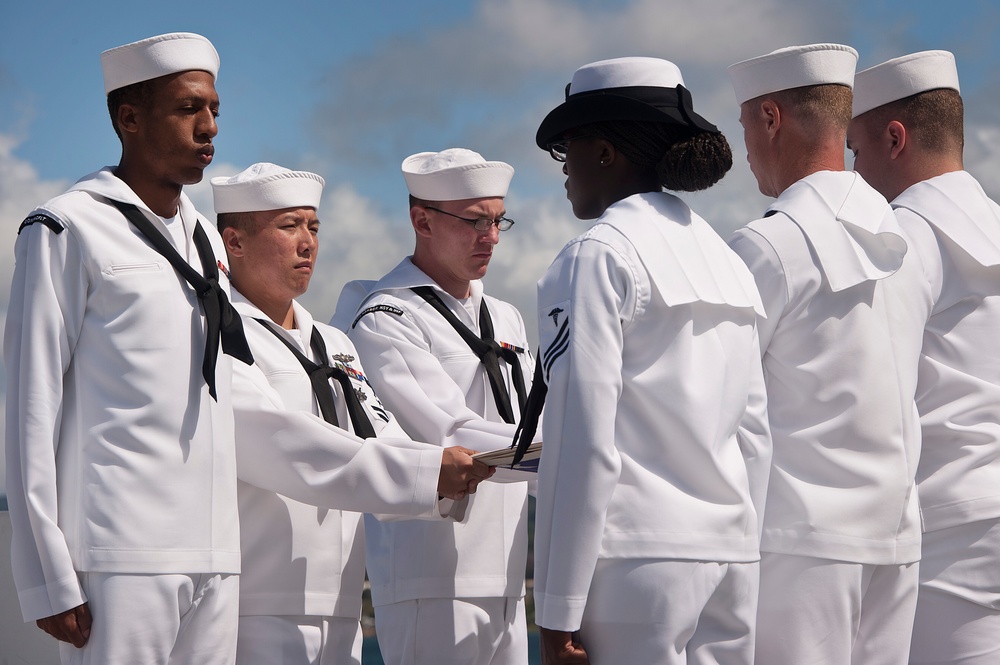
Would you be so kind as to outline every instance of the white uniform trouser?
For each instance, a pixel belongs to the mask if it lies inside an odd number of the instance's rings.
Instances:
[[[523,598],[480,598],[446,599],[428,598],[383,605],[375,608],[375,619],[380,651],[386,665],[525,665],[528,659],[526,622]]]
[[[603,559],[597,562],[580,631],[580,640],[593,665],[706,665],[720,663],[735,665],[753,662],[754,627],[759,567],[757,563],[724,563],[672,560]]]
[[[920,572],[920,587],[909,662],[914,665],[995,665],[1000,663],[1000,519],[990,519],[931,532],[924,534]]]
[[[239,665],[361,665],[362,635],[359,619],[354,618],[309,616],[240,616],[236,662]]]
[[[768,665],[904,665],[907,661],[917,595],[918,564],[894,565],[872,565],[764,552],[762,556],[759,605],[757,623],[756,662]]]
[[[149,575],[80,573],[80,581],[87,598],[93,622],[89,640],[82,650],[60,641],[61,662],[65,665],[184,665],[195,663],[202,665],[231,665],[235,657],[238,617],[239,575],[197,574],[163,574]]]

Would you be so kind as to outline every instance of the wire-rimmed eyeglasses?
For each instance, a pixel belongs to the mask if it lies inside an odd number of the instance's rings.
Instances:
[[[476,230],[481,232],[487,231],[494,225],[502,232],[510,229],[514,224],[514,220],[504,216],[493,219],[485,217],[477,218],[467,218],[430,206],[424,206],[425,208],[450,216],[468,223],[472,224]]]

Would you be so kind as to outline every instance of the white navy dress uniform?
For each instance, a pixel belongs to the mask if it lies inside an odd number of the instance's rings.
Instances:
[[[308,311],[292,300],[295,329],[287,330],[275,324],[249,299],[234,289],[232,302],[241,315],[256,363],[233,372],[233,397],[240,476],[238,485],[242,562],[237,663],[361,663],[361,637],[359,620],[364,579],[364,535],[360,513],[337,510],[342,507],[379,512],[411,513],[435,509],[440,452],[435,447],[413,444],[384,409],[366,379],[352,344],[342,332],[313,320]],[[217,214],[318,207],[325,181],[318,175],[258,162],[234,177],[212,179]],[[301,358],[316,365],[339,368],[348,380],[346,394],[344,384],[328,377],[332,405],[325,405]],[[278,474],[285,441],[295,439],[295,447],[316,451],[295,461],[307,460],[300,488],[297,474]],[[380,441],[360,442],[368,436],[394,437],[413,450],[400,450]],[[290,494],[313,503],[304,503],[268,489],[286,483]]]
[[[223,355],[204,373],[207,326],[196,292],[115,206],[130,203],[199,275],[205,260],[212,269],[224,253],[219,236],[183,193],[168,226],[109,167],[81,179],[69,191],[36,208],[21,226],[15,247],[16,263],[3,345],[7,376],[7,490],[13,530],[12,561],[24,620],[49,617],[88,602],[94,619],[89,641],[81,650],[61,641],[63,662],[150,662],[173,650],[175,657],[205,663],[228,662],[235,646],[237,576],[240,568],[229,356]],[[218,55],[205,37],[175,32],[102,53],[106,90],[192,68],[217,74]],[[141,618],[144,640],[135,639],[135,623]],[[223,270],[219,272],[221,294],[229,290]],[[212,373],[215,400],[205,378]],[[209,242],[197,251],[199,234]]]
[[[922,444],[917,480],[923,533],[920,585],[909,663],[956,663],[983,665],[1000,661],[1000,581],[995,573],[1000,559],[1000,348],[995,341],[1000,327],[1000,208],[969,173],[955,170],[912,185],[890,202],[913,250],[922,257],[931,286],[934,306],[924,332],[917,387],[917,406],[921,416]],[[856,74],[854,117],[877,107],[931,90],[960,88],[954,56],[946,51],[926,51],[896,58]]]
[[[342,332],[313,320],[306,310],[293,302],[296,328],[289,332],[271,324],[259,309],[234,290],[234,304],[241,313],[256,363],[234,373],[234,407],[237,417],[237,445],[241,473],[238,485],[243,561],[240,595],[239,663],[298,662],[333,663],[360,662],[361,635],[359,622],[364,578],[364,532],[360,512],[349,512],[338,507],[384,513],[428,513],[436,508],[440,454],[430,448],[407,450],[373,440],[360,445],[339,384],[333,386],[342,435],[320,419],[320,410],[307,373],[285,343],[291,344],[310,360],[321,362],[309,341],[316,329],[326,343],[328,365],[344,367],[376,434],[397,445],[409,439],[381,404],[368,382],[352,344]],[[272,437],[262,434],[278,428],[303,438],[302,446],[316,446],[316,464],[328,474],[329,489],[317,482],[314,494],[288,491],[302,501],[254,485],[279,463],[256,455],[257,446],[268,446]],[[332,447],[344,468],[337,473],[326,460]],[[256,463],[252,475],[242,463],[244,449]],[[289,419],[284,413],[300,414]]]
[[[366,516],[367,563],[380,647],[386,663],[477,663],[497,665],[523,663],[528,655],[523,595],[527,552],[527,482],[486,482],[453,511],[463,522],[379,522]],[[461,302],[447,293],[407,258],[371,287],[366,300],[360,284],[348,284],[337,309],[357,311],[347,331],[381,399],[411,437],[445,446],[459,445],[484,452],[511,445],[516,426],[502,418],[483,364],[446,318],[412,288],[429,287],[466,328],[480,335],[481,309],[486,306],[494,329],[494,341],[514,352],[525,380],[530,380],[531,362],[523,320],[514,306],[484,294],[481,281],[472,280],[470,298]],[[430,201],[453,200],[505,196],[514,169],[501,162],[487,162],[473,151],[453,149],[439,153],[421,153],[404,160],[404,173],[411,195]],[[500,361],[500,373],[516,419],[519,415],[518,392],[511,364]],[[499,470],[492,480],[523,481],[526,475]]]
[[[914,401],[922,329],[930,310],[930,295],[918,256],[910,250],[886,200],[853,172],[819,171],[797,181],[780,194],[764,216],[732,234],[729,243],[754,274],[767,316],[759,324],[774,452],[764,519],[756,660],[770,664],[811,662],[848,663],[905,663],[914,608],[920,543],[919,515],[914,484],[921,436]],[[823,44],[784,49],[730,67],[738,103],[791,87],[826,84],[851,85],[857,54],[850,47]]]
[[[536,624],[557,631],[580,631],[582,643],[593,663],[751,662],[757,589],[759,518],[767,487],[771,446],[755,318],[764,313],[751,274],[714,230],[677,197],[661,191],[633,195],[612,204],[588,231],[565,245],[538,284],[539,366],[547,388],[535,531],[535,584]],[[598,90],[618,104],[610,120],[642,113],[662,123],[669,120],[651,106],[684,108],[686,118],[695,117],[678,68],[665,60],[646,58],[623,58],[589,64],[576,71],[564,104],[551,112],[537,131],[536,142],[542,148],[580,124],[572,119],[604,120],[591,115],[587,92]],[[647,88],[645,97],[630,97],[639,85]]]

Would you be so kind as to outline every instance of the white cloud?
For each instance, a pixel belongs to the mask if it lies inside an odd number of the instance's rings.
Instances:
[[[45,182],[40,179],[37,172],[31,164],[13,154],[18,144],[12,137],[0,134],[0,217],[2,228],[0,235],[0,285],[9,286],[13,263],[13,246],[19,224],[33,208],[66,189],[69,183],[64,181]],[[2,297],[5,306],[8,294],[4,288]]]
[[[967,170],[979,180],[987,194],[995,200],[1000,201],[1000,125],[994,124],[971,124],[966,127],[965,165]]]
[[[394,267],[402,258],[413,251],[413,232],[409,220],[405,198],[392,207],[392,213],[388,213],[374,202],[361,196],[349,185],[326,188],[319,215],[321,220],[319,253],[315,275],[302,301],[318,320],[326,322],[332,316],[342,287],[348,281],[356,279],[377,279]]]
[[[736,0],[707,0],[695,6],[677,1],[639,0],[629,3],[572,2],[568,0],[495,0],[481,2],[469,18],[379,45],[370,53],[336,65],[323,83],[331,91],[329,101],[315,113],[313,128],[336,161],[331,170],[369,172],[399,163],[408,153],[454,145],[471,145],[520,167],[538,162],[532,152],[534,131],[544,114],[561,100],[563,89],[575,68],[589,61],[624,55],[650,55],[672,59],[680,65],[697,103],[710,117],[735,116],[725,65],[787,44],[788,34],[803,42],[846,32],[847,10],[822,4],[806,7],[778,0],[747,3]],[[699,104],[703,99],[711,102],[707,108]]]

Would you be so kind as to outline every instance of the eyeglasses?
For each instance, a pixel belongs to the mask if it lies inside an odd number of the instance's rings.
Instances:
[[[546,146],[552,158],[559,162],[565,162],[567,158],[567,154],[569,145],[572,141],[586,137],[585,133],[570,137],[565,137],[558,141],[550,143]]]
[[[552,158],[559,162],[565,162],[567,158],[568,145],[570,141],[566,140],[551,143],[546,146]]]
[[[458,219],[473,225],[476,230],[481,232],[488,231],[494,225],[501,231],[508,231],[514,224],[514,220],[503,216],[493,219],[485,217],[479,218],[467,218],[430,206],[423,206],[426,208]]]

